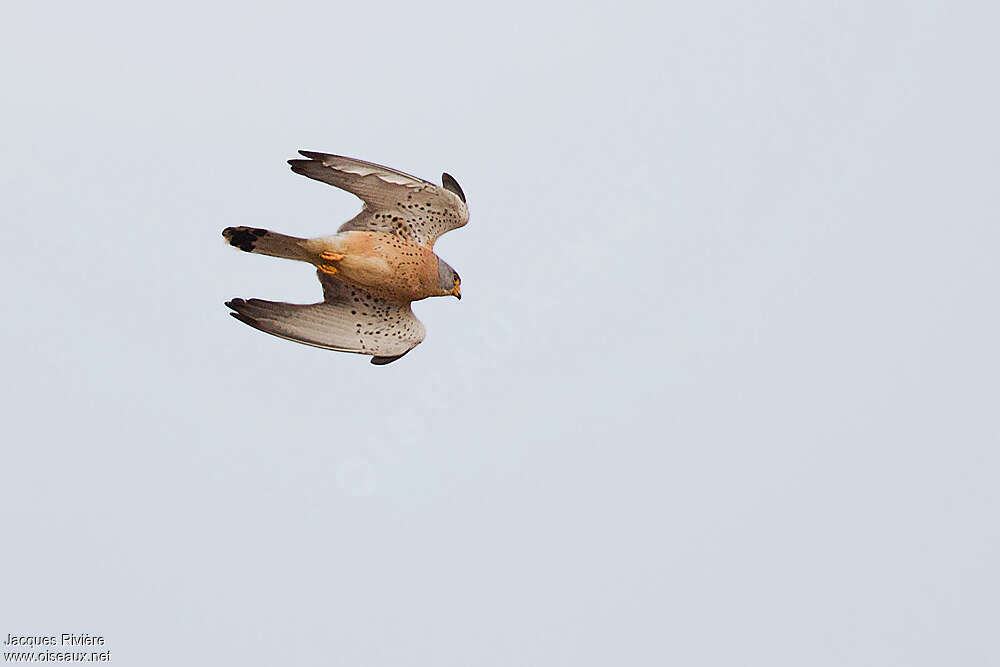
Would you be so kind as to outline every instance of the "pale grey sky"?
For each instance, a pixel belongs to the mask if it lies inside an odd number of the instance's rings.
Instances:
[[[0,484],[0,634],[103,634],[118,665],[761,665],[997,665],[1000,586],[997,306],[998,10],[987,3],[937,2],[587,4],[507,3],[16,3],[0,25],[4,130],[0,209],[11,247],[0,267],[5,293],[2,477]],[[303,236],[330,233],[360,207],[352,196],[290,173],[284,161],[301,148],[358,156],[435,180],[447,169],[469,196],[471,224],[442,238],[436,249],[463,277],[463,300],[433,299],[415,306],[429,337],[405,359],[386,367],[268,337],[229,318],[223,301],[236,296],[307,302],[321,294],[310,267],[234,251],[218,235],[225,225],[251,225]]]

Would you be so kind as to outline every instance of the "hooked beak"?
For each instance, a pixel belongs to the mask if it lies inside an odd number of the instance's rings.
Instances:
[[[456,279],[451,294],[461,300],[460,280]]]

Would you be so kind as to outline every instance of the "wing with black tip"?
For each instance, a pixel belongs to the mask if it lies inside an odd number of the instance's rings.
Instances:
[[[446,232],[463,226],[468,223],[469,215],[464,193],[455,179],[446,173],[442,177],[443,185],[439,186],[414,176],[383,166],[346,157],[307,151],[299,151],[306,159],[288,160],[293,171],[353,193],[364,202],[364,208],[357,216],[340,227],[339,231],[355,230],[388,232],[422,245],[432,248],[437,238]]]
[[[225,304],[234,312],[230,314],[248,325],[270,334],[293,341],[330,350],[372,355],[372,363],[382,365],[398,359],[422,341],[426,330],[407,304],[397,304],[376,297],[364,290],[341,282],[321,272],[317,272],[324,291],[324,302],[312,304],[293,304],[255,299],[234,299]]]

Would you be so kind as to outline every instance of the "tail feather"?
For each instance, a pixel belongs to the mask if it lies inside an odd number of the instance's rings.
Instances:
[[[311,255],[302,245],[305,239],[289,236],[263,229],[242,226],[240,227],[229,227],[223,230],[222,234],[229,244],[244,251],[296,260],[309,261]]]

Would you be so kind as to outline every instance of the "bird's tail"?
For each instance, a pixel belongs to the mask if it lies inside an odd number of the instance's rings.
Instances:
[[[304,247],[305,239],[285,235],[263,229],[239,226],[241,227],[229,227],[223,230],[222,234],[229,244],[244,251],[273,256],[303,261],[311,261],[313,255]]]

